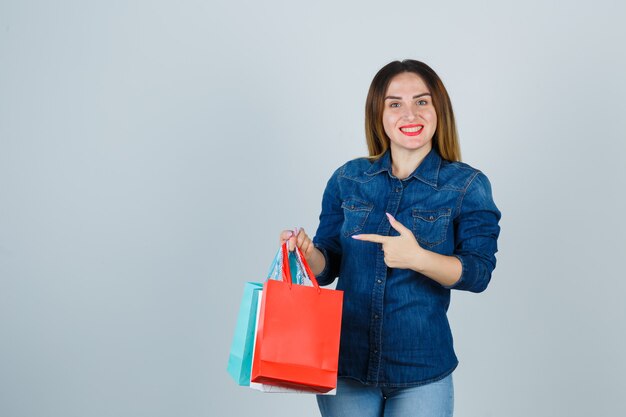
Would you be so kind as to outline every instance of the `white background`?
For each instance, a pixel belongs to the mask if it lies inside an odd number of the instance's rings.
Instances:
[[[478,295],[454,292],[450,313],[460,365],[455,373],[456,417],[625,416],[626,362],[624,255],[626,90],[625,7],[620,1],[569,2],[327,1],[32,1],[0,0],[0,415],[4,417],[65,416],[317,416],[317,407],[312,396],[266,395],[236,386],[225,370],[244,281],[261,281],[277,248],[278,231],[297,226],[315,232],[323,188],[334,169],[349,159],[366,154],[363,126],[364,101],[369,83],[378,69],[393,59],[413,58],[425,61],[437,71],[449,90],[457,116],[464,161],[484,171],[492,182],[495,200],[503,214],[497,268],[487,292]]]

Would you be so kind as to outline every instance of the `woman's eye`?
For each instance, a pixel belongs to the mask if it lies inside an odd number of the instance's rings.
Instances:
[[[426,105],[429,103],[425,100],[420,100],[416,103],[419,105]]]
[[[392,103],[391,102],[390,107],[395,108],[400,106],[400,104],[398,103]]]

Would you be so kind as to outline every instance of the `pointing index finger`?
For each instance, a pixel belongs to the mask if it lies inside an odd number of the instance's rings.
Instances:
[[[388,237],[386,236],[379,235],[375,234],[362,234],[358,235],[353,235],[352,238],[359,240],[377,243],[384,243]]]

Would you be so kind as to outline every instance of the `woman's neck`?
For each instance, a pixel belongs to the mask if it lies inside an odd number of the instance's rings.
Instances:
[[[399,149],[392,146],[391,150],[392,172],[394,176],[400,179],[405,179],[415,171],[432,148],[431,146],[424,146],[421,148],[415,150]]]

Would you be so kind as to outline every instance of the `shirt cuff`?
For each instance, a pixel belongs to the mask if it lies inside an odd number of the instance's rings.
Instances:
[[[461,276],[457,282],[449,286],[444,286],[444,288],[449,289],[464,290],[478,293],[485,290],[490,280],[490,272],[472,255],[465,256],[453,254],[461,262],[462,268]]]
[[[319,246],[314,243],[314,247],[318,249],[323,254],[325,261],[325,266],[322,272],[316,276],[319,285],[326,285],[333,281],[326,275],[328,275],[330,271],[330,259],[328,254],[325,248]]]
[[[461,276],[460,277],[456,282],[451,285],[447,286],[443,286],[444,288],[449,289],[457,289],[458,287],[462,287],[464,283],[466,275],[467,275],[466,265],[461,256],[457,255],[452,255],[454,256],[460,261],[462,268]]]

